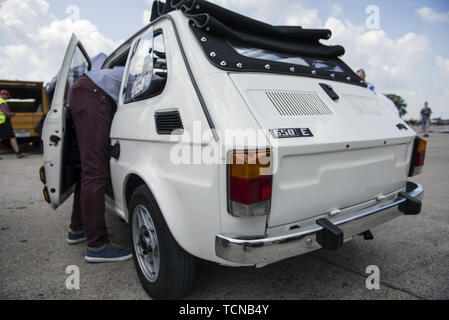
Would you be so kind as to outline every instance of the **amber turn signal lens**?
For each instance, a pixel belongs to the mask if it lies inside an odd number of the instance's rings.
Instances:
[[[231,167],[231,176],[234,177],[244,179],[254,179],[258,178],[262,176],[268,176],[272,174],[271,169],[271,150],[265,150],[263,151],[233,151],[233,157]]]
[[[427,141],[424,139],[420,137],[417,138],[418,143],[417,148],[417,153],[424,152],[426,152],[427,145]]]

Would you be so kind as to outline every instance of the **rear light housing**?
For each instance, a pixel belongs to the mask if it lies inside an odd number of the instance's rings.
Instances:
[[[246,150],[242,151],[233,151],[228,168],[228,211],[232,216],[248,218],[258,216],[268,215],[271,207],[272,181],[272,167],[271,150],[265,150],[251,151]]]
[[[409,177],[412,177],[422,173],[424,165],[427,145],[427,141],[424,139],[420,137],[416,137],[415,140],[414,144],[411,164],[409,172]]]

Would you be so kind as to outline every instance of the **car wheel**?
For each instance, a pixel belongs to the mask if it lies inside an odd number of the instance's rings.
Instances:
[[[139,186],[134,192],[131,199],[129,210],[130,214],[129,223],[131,238],[133,243],[132,248],[135,266],[140,280],[146,292],[154,299],[178,299],[184,297],[189,292],[193,282],[195,269],[195,258],[181,248],[172,235],[164,219],[160,209],[147,186]]]

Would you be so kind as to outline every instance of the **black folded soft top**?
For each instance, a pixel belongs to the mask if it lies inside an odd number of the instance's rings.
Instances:
[[[327,40],[331,38],[332,32],[327,29],[304,29],[299,26],[275,26],[247,17],[204,0],[167,0],[166,2],[154,1],[151,19],[152,21],[163,15],[176,10],[181,10],[188,19],[193,32],[197,37],[206,55],[213,64],[222,69],[237,71],[251,71],[290,74],[297,74],[366,86],[361,80],[344,62],[339,59],[346,51],[341,45],[331,46],[322,44],[319,40]],[[264,61],[257,59],[243,56],[235,51],[230,43],[231,41],[264,50],[334,62],[344,71],[336,72],[297,65],[291,65],[282,62]]]

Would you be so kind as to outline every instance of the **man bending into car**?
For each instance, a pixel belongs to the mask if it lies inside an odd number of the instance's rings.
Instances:
[[[87,240],[87,251],[85,255],[86,262],[111,262],[124,261],[133,257],[131,251],[121,248],[109,241],[105,221],[105,190],[110,172],[109,165],[110,132],[113,116],[116,110],[124,68],[119,66],[114,68],[88,72],[76,81],[70,89],[68,96],[68,104],[71,111],[77,137],[81,160],[81,176],[75,188],[74,202],[70,228],[67,240],[69,244],[77,244]]]

